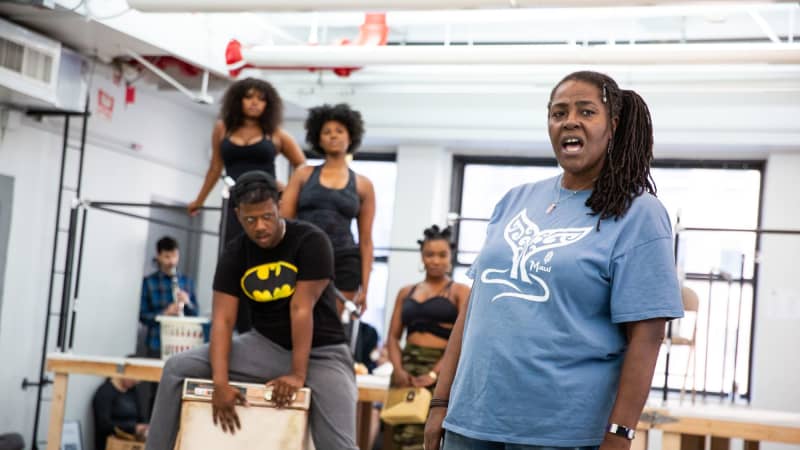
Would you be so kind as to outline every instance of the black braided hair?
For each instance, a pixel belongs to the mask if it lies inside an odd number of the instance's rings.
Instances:
[[[420,246],[420,250],[422,250],[426,242],[436,240],[445,240],[452,249],[454,245],[451,241],[452,231],[450,226],[443,228],[445,229],[440,229],[438,225],[435,224],[430,227],[425,229],[423,233],[423,238],[416,241]]]
[[[635,198],[646,192],[655,195],[657,191],[655,183],[650,172],[650,165],[653,159],[653,131],[652,122],[648,107],[642,98],[634,91],[621,89],[613,79],[607,75],[591,71],[580,71],[567,75],[552,89],[550,97],[551,102],[556,91],[565,81],[579,81],[594,85],[600,92],[602,100],[609,114],[609,127],[613,118],[618,118],[618,123],[609,145],[605,161],[586,204],[598,218],[597,230],[600,226],[600,221],[610,218],[619,219],[627,212]]]

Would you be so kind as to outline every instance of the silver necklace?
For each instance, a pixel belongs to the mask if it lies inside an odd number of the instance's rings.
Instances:
[[[562,199],[560,198],[562,183],[562,173],[557,181],[556,186],[556,197],[554,201],[548,206],[546,210],[546,214],[550,214],[557,206],[561,201],[565,201],[574,196],[586,188],[590,186],[594,183],[594,180],[589,184],[576,190],[571,192],[569,195]]]

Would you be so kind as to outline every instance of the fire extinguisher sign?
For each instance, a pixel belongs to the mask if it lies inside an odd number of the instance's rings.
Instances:
[[[97,114],[105,117],[110,120],[112,118],[115,98],[112,95],[102,89],[98,89],[97,102]]]

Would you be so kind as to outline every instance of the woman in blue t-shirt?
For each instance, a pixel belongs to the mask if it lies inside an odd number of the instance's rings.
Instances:
[[[514,187],[497,204],[489,222],[484,246],[468,274],[475,280],[467,314],[460,314],[443,360],[426,429],[426,450],[438,450],[444,428],[444,450],[526,448],[538,446],[627,449],[649,392],[666,320],[683,316],[682,305],[674,263],[671,223],[663,206],[655,197],[656,188],[650,175],[653,133],[649,111],[643,99],[633,91],[620,89],[613,79],[597,72],[576,72],[565,77],[553,88],[547,108],[549,137],[562,173],[550,179]]]
[[[436,224],[424,230],[424,239],[418,240],[425,276],[423,281],[403,287],[398,293],[387,337],[387,347],[389,358],[393,366],[392,387],[422,387],[433,389],[441,369],[441,358],[460,310],[466,310],[470,290],[467,285],[454,282],[449,275],[452,269],[451,228],[440,229]],[[395,450],[415,450],[422,444],[424,427],[419,424],[394,425],[392,439]],[[401,349],[400,343],[404,331],[406,335],[405,347]]]

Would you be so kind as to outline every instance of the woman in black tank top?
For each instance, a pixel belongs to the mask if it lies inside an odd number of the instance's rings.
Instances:
[[[282,102],[276,90],[267,81],[251,78],[246,78],[232,84],[225,93],[220,112],[220,118],[215,124],[212,135],[212,153],[209,167],[203,184],[195,200],[189,203],[187,210],[192,215],[196,214],[219,179],[224,168],[226,175],[236,180],[242,174],[251,170],[262,170],[275,176],[275,157],[280,154],[287,158],[293,167],[297,168],[305,164],[305,158],[302,151],[294,139],[286,132],[279,127],[282,120]],[[230,204],[226,216],[224,236],[219,236],[222,246],[243,231]],[[237,330],[242,333],[250,329],[249,311],[240,309],[237,321]]]
[[[357,174],[348,167],[349,156],[356,151],[362,140],[364,130],[362,116],[344,103],[335,106],[325,105],[311,109],[305,125],[307,131],[306,140],[314,150],[324,156],[325,161],[322,165],[314,167],[302,167],[293,174],[282,196],[281,207],[281,217],[301,219],[315,224],[328,234],[334,248],[335,270],[334,285],[348,298],[352,300],[363,309],[366,305],[373,255],[372,227],[375,213],[375,196],[372,183],[367,177]],[[358,222],[358,240],[352,235],[351,225],[353,218]]]
[[[438,226],[434,225],[424,231],[424,238],[419,241],[425,274],[425,279],[421,282],[404,287],[399,292],[396,300],[386,341],[389,357],[394,369],[392,375],[392,387],[416,386],[433,390],[442,364],[442,355],[457,321],[463,322],[470,291],[467,285],[456,283],[450,278],[451,258],[450,227],[440,230]],[[393,449],[419,448],[423,442],[424,425],[408,424],[393,427]],[[401,350],[400,341],[406,331],[406,346]]]

